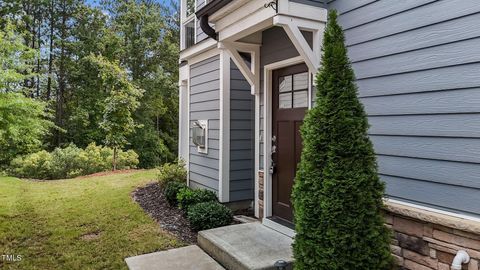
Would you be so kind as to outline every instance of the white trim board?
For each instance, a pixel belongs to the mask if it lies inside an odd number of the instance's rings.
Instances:
[[[229,53],[225,50],[220,50],[220,144],[219,167],[219,198],[220,202],[230,202],[230,74],[231,70]]]
[[[210,38],[208,39],[201,41],[203,42],[198,43],[191,47],[180,52],[180,62],[183,61],[189,61],[195,57],[217,47],[217,41]]]
[[[294,238],[296,234],[295,230],[292,229],[279,223],[273,221],[267,218],[263,218],[262,220],[262,224],[267,227],[274,230],[291,238]]]
[[[264,158],[264,217],[270,217],[272,214],[272,179],[268,169],[271,165],[271,155],[272,121],[272,72],[274,70],[294,65],[304,63],[303,57],[299,56],[293,58],[287,59],[264,66],[264,90],[263,92],[264,104]],[[255,203],[258,204],[258,198],[257,196]],[[258,178],[257,180],[257,186],[258,184]]]

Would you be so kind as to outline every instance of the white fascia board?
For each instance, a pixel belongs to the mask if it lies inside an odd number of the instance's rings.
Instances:
[[[242,6],[249,2],[251,2],[251,0],[235,0],[237,1],[233,1],[210,16],[209,17],[209,18],[211,22],[215,22],[229,14],[235,11]]]
[[[290,1],[288,0],[279,0],[279,8],[278,15],[286,15],[299,18],[315,21],[327,22],[328,10],[322,7],[318,7]]]
[[[219,198],[220,202],[225,203],[230,201],[230,128],[230,57],[226,50],[220,50],[220,134],[219,175]]]
[[[243,5],[239,6],[229,14],[219,19],[215,20],[210,16],[210,21],[214,22],[217,31],[220,31],[233,24],[237,24],[243,19],[249,17],[253,14],[259,11],[264,10],[270,10],[273,15],[275,14],[274,9],[268,9],[263,6],[270,1],[268,0],[256,0],[254,1],[248,1]]]
[[[189,59],[188,60],[188,64],[191,65],[202,61],[212,57],[216,56],[220,54],[220,50],[216,48],[214,48],[207,51],[202,52],[202,53],[195,56]]]
[[[273,19],[274,11],[270,9],[263,9],[250,15],[252,16],[243,18],[234,24],[232,24],[218,31],[219,37],[219,41],[236,41],[242,38],[257,32],[262,31],[269,28],[273,26]]]
[[[187,61],[192,58],[207,51],[217,47],[217,41],[213,39],[209,38],[209,39],[203,41],[191,47],[180,52],[180,62],[185,61]]]

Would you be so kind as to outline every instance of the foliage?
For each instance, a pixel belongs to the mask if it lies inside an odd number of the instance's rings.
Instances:
[[[186,184],[178,181],[169,181],[171,182],[167,182],[164,186],[164,190],[163,192],[166,199],[168,203],[172,206],[173,206],[177,205],[178,201],[177,200],[177,194],[181,191],[179,190],[185,189],[187,188]]]
[[[217,202],[210,201],[196,204],[190,207],[187,214],[188,219],[192,228],[197,231],[206,230],[229,225],[232,223],[233,217],[232,211],[227,207]]]
[[[354,74],[347,55],[343,31],[337,22],[337,13],[333,11],[329,13],[328,24],[325,31],[323,47],[322,66],[317,76],[317,105],[308,113],[301,131],[304,145],[301,161],[294,186],[293,198],[296,232],[294,247],[295,269],[326,269],[330,270],[369,269],[376,270],[391,269],[392,261],[389,246],[390,236],[381,214],[384,186],[377,174],[377,167],[372,145],[367,135],[368,123],[364,109],[357,96]]]
[[[176,163],[167,163],[159,167],[158,172],[157,179],[162,186],[163,186],[171,182],[177,182],[186,183],[187,179],[187,172],[185,168],[185,164],[183,161],[179,161]]]
[[[47,104],[43,102],[28,98],[19,93],[0,93],[0,168],[7,166],[15,156],[28,154],[34,152],[39,151],[43,144],[43,140],[50,132],[54,126],[51,120],[51,115],[46,108]]]
[[[29,47],[24,45],[25,39],[16,31],[16,27],[8,19],[4,29],[0,30],[0,93],[10,92],[12,91],[19,92],[23,90],[22,83],[26,80],[31,78],[36,75],[33,70],[33,65],[37,57],[38,51]]]
[[[16,46],[3,46],[3,40],[0,49],[7,48],[19,60],[20,66],[7,68],[8,72],[15,71],[16,83],[9,83],[9,89],[22,90],[30,98],[47,102],[54,116],[54,122],[60,129],[53,130],[52,135],[42,140],[46,150],[65,146],[72,142],[82,148],[93,142],[103,144],[108,134],[108,144],[115,149],[124,145],[138,153],[141,167],[155,167],[169,161],[175,160],[177,144],[178,90],[179,18],[178,5],[171,9],[156,1],[142,0],[137,1],[131,0],[121,1],[103,0],[94,5],[85,0],[68,0],[60,1],[40,0],[32,1],[2,0],[0,6],[0,29],[6,29],[10,19]],[[99,68],[109,73],[120,71],[125,74],[106,80],[100,76]],[[131,99],[133,93],[124,89],[144,89],[145,95],[135,97],[137,105]],[[117,124],[115,120],[121,113],[123,122]],[[126,94],[117,97],[112,89]],[[1,53],[2,69],[4,73],[3,61],[5,57]],[[136,130],[132,133],[132,119]],[[41,52],[32,57],[33,52]],[[129,128],[121,130],[121,126]]]
[[[113,169],[116,170],[117,166],[117,151],[125,146],[128,142],[126,137],[132,133],[138,125],[135,122],[132,116],[140,104],[138,100],[142,95],[143,91],[138,88],[128,80],[127,73],[115,63],[110,62],[101,56],[90,55],[84,59],[89,62],[94,71],[98,73],[101,89],[109,94],[105,101],[105,106],[103,112],[103,119],[100,123],[100,126],[105,133],[105,144],[112,147],[114,151],[113,158]]]
[[[8,171],[10,174],[25,178],[30,177],[40,179],[48,179],[52,174],[52,161],[53,159],[52,154],[44,150],[38,152],[30,154],[24,158],[15,158],[11,163],[11,165]]]
[[[166,232],[136,204],[132,203],[131,194],[138,187],[147,185],[155,176],[155,170],[142,170],[133,172],[99,176],[93,176],[81,181],[73,180],[43,182],[39,181],[25,181],[10,177],[0,177],[0,210],[2,217],[0,221],[0,247],[14,254],[21,254],[24,259],[20,262],[3,264],[0,269],[19,270],[60,269],[121,270],[129,270],[123,259],[138,254],[143,254],[184,246],[182,242]]]
[[[9,173],[15,176],[24,178],[47,179],[61,179],[70,178],[110,170],[112,169],[113,149],[106,147],[96,146],[93,142],[84,150],[79,148],[72,144],[64,148],[57,148],[51,153],[44,150],[21,157],[17,157],[10,163]],[[125,152],[119,150],[118,157],[118,169],[128,169],[135,168],[138,164],[138,156],[134,151],[130,150]]]
[[[177,199],[179,207],[180,208],[186,211],[188,211],[189,207],[190,207],[196,204],[204,202],[217,202],[218,200],[216,194],[212,191],[204,189],[198,189],[184,188],[179,191],[177,195]]]

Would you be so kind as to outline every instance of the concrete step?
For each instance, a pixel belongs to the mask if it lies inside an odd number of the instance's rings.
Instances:
[[[198,245],[213,258],[229,270],[274,270],[278,269],[274,265],[277,260],[285,260],[289,265],[287,269],[292,269],[293,257],[291,245],[293,241],[292,238],[266,227],[260,223],[256,222],[223,227],[200,232],[198,236]]]
[[[222,266],[215,261],[196,245],[195,245],[174,249],[153,253],[127,258],[125,260],[129,269],[132,270],[206,270],[225,270]]]

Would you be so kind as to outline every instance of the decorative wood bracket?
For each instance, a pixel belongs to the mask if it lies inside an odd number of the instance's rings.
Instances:
[[[322,35],[325,25],[322,23],[298,18],[294,18],[280,15],[274,16],[274,25],[281,26],[285,31],[295,47],[306,63],[312,73],[316,73],[320,66],[320,62]],[[313,35],[313,43],[311,48],[305,37],[300,30],[312,31]]]
[[[247,81],[251,86],[251,94],[258,94],[260,91],[260,45],[256,44],[245,43],[237,42],[219,42],[218,47],[225,50],[229,55],[233,61]],[[240,52],[249,53],[251,56],[251,63],[249,67],[244,59],[240,54]]]

